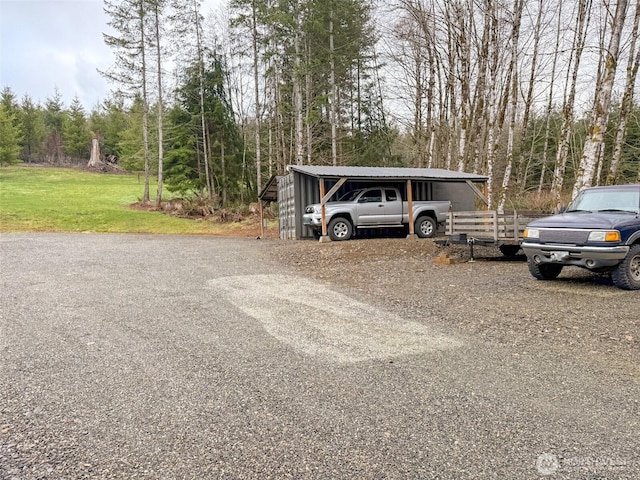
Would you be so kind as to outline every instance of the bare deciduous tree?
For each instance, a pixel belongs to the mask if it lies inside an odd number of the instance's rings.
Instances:
[[[633,103],[633,97],[637,74],[640,63],[640,49],[637,44],[640,20],[640,3],[636,3],[634,21],[629,44],[628,62],[625,87],[621,103],[619,121],[617,129],[613,155],[606,183],[610,185],[615,183],[617,179],[621,162],[626,133],[627,124],[632,111]]]
[[[584,148],[573,191],[573,197],[584,187],[591,186],[594,176],[596,165],[602,150],[610,111],[611,97],[617,68],[619,49],[627,7],[627,0],[617,0],[616,9],[612,21],[612,26],[610,39],[606,54],[602,79],[595,95],[595,105],[592,122]]]

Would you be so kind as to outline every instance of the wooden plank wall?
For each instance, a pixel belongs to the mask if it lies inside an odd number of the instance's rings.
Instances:
[[[493,210],[489,211],[471,211],[449,212],[446,224],[446,234],[451,235],[463,233],[473,237],[488,239],[492,239],[495,241],[506,239],[513,240],[521,240],[524,229],[529,222],[544,215],[540,213],[508,211],[501,213],[500,214]]]

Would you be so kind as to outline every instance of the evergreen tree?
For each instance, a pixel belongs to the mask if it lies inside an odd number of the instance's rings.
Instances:
[[[15,95],[10,87],[4,87],[0,95],[0,103],[4,106],[6,115],[12,115],[15,119],[17,116],[18,106]]]
[[[45,101],[44,120],[46,130],[45,147],[45,155],[48,162],[53,164],[63,162],[64,157],[63,152],[63,143],[62,134],[65,115],[62,99],[60,92],[56,89],[54,95]]]
[[[20,155],[22,160],[28,162],[37,161],[39,156],[42,152],[43,144],[45,136],[45,130],[42,110],[39,105],[34,104],[30,96],[25,95],[22,100],[19,113],[19,118],[22,129],[23,137],[22,150]]]
[[[146,203],[150,201],[150,161],[149,126],[149,59],[150,17],[151,6],[149,0],[105,0],[105,12],[110,18],[108,25],[115,30],[116,35],[103,34],[105,43],[113,49],[116,59],[116,63],[112,71],[103,73],[110,80],[119,84],[129,95],[138,97],[141,111],[142,151],[144,165],[145,181],[143,200]]]
[[[77,96],[72,101],[72,102],[64,118],[62,135],[64,148],[64,152],[70,157],[80,159],[89,159],[91,139],[91,133],[89,132],[88,125],[83,106]]]
[[[167,117],[171,132],[167,137],[167,146],[165,160],[165,183],[170,190],[184,196],[195,193],[201,196],[206,187],[206,180],[203,173],[203,163],[197,147],[196,132],[197,118],[193,117],[191,113],[179,105],[175,105],[168,113]]]
[[[16,124],[15,116],[8,111],[4,102],[0,102],[0,166],[19,163],[19,155],[21,148],[20,144],[21,138],[19,129]]]
[[[148,107],[143,106],[143,101],[140,97],[136,97],[127,113],[127,127],[120,132],[117,147],[121,155],[119,164],[128,171],[146,172],[150,167],[149,159],[152,153],[148,145],[145,147],[143,127],[144,110]],[[147,191],[145,186],[145,192]]]
[[[171,113],[171,137],[167,151],[168,164],[166,174],[168,183],[175,185],[177,181],[175,177],[180,177],[179,183],[184,186],[187,179],[191,181],[193,191],[207,188],[204,146],[208,149],[210,176],[216,180],[213,187],[220,193],[222,204],[226,201],[227,193],[234,197],[240,194],[242,183],[239,178],[242,174],[237,155],[240,149],[240,138],[225,84],[226,75],[219,57],[210,54],[201,75],[200,68],[197,62],[186,69],[183,76],[182,83],[177,92],[179,107],[174,108]],[[188,132],[183,128],[188,118]],[[204,132],[202,126],[201,118],[204,118]],[[192,151],[192,155],[187,155],[187,150]],[[204,105],[204,113],[200,108]]]

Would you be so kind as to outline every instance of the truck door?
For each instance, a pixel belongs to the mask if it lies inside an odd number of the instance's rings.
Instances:
[[[397,190],[392,188],[384,188],[385,200],[384,208],[385,214],[385,223],[392,225],[398,225],[402,223],[403,215],[403,203],[401,198],[400,198]]]
[[[377,225],[386,223],[385,212],[385,205],[383,201],[382,193],[382,189],[372,189],[364,192],[358,200],[356,209],[358,218],[357,223],[359,225]]]

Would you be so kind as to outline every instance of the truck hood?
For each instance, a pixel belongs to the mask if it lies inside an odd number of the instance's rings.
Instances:
[[[638,216],[631,213],[627,213],[605,212],[601,213],[581,212],[570,212],[542,218],[529,223],[527,227],[544,228],[563,228],[586,229],[615,229],[628,224],[637,222]]]

